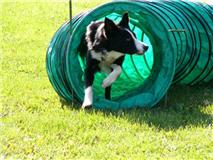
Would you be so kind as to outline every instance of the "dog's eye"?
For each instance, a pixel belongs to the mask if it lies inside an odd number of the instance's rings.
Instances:
[[[126,41],[131,41],[131,38],[127,38]]]

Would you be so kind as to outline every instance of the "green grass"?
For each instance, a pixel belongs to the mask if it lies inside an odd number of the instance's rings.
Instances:
[[[68,18],[68,3],[65,1],[48,3],[43,1],[27,2],[19,1],[7,2],[1,2],[1,52],[0,56],[1,60],[1,68],[0,72],[1,82],[0,145],[0,159],[60,159],[167,159],[213,159],[213,139],[212,135],[213,128],[212,124],[213,104],[213,88],[210,84],[191,87],[181,86],[175,86],[170,89],[167,96],[168,101],[166,106],[163,99],[154,109],[137,109],[113,112],[107,111],[94,111],[86,112],[66,105],[63,109],[57,95],[50,84],[45,69],[45,54],[48,44],[54,33]],[[74,1],[74,14],[91,8],[104,1],[97,0],[93,1]]]

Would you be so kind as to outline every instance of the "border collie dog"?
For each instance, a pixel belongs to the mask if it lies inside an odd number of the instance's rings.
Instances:
[[[129,18],[128,13],[124,13],[120,22],[116,24],[111,20],[107,18],[103,21],[96,22],[92,22],[87,28],[85,36],[82,39],[81,45],[79,46],[79,50],[80,54],[87,53],[84,57],[86,58],[85,81],[85,94],[83,103],[81,108],[88,108],[92,107],[93,99],[93,95],[92,86],[94,79],[95,73],[101,71],[106,73],[109,75],[102,81],[102,86],[105,90],[105,98],[110,100],[110,96],[111,86],[114,81],[118,78],[122,71],[121,67],[124,60],[125,54],[135,54],[142,55],[147,51],[148,47],[146,44],[136,39],[135,33],[131,31],[129,25]]]

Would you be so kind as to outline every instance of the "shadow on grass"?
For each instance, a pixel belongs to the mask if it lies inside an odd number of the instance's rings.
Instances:
[[[211,107],[206,107],[212,105],[213,105],[213,83],[208,83],[210,84],[191,86],[187,86],[175,85],[170,88],[167,94],[167,99],[163,98],[154,108],[150,109],[138,109],[140,108],[125,110],[113,111],[105,110],[101,110],[105,116],[111,115],[122,118],[127,119],[131,123],[136,123],[143,124],[145,123],[151,126],[154,126],[159,129],[170,130],[187,127],[194,126],[201,126],[206,127],[212,124],[213,119],[211,113]],[[88,113],[91,114],[95,114],[96,112],[100,112],[100,110],[89,110]],[[66,106],[71,107],[70,105],[66,104]],[[80,109],[75,107],[74,109]]]

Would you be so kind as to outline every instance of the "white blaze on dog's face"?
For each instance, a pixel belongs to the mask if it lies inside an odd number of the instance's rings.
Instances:
[[[130,29],[129,24],[129,20],[128,13],[125,13],[120,23],[117,25],[111,20],[107,18],[105,18],[104,24],[104,29],[108,44],[108,47],[112,50],[123,53],[132,54],[143,54],[147,51],[148,47],[148,45],[136,39],[136,37],[132,31]]]
[[[127,38],[127,41],[133,41],[136,49],[136,54],[142,54],[146,52],[148,48],[148,47],[145,43],[140,41],[136,39],[132,32],[131,33],[128,29],[124,29],[128,32],[129,32],[129,33],[131,36],[131,38]]]

